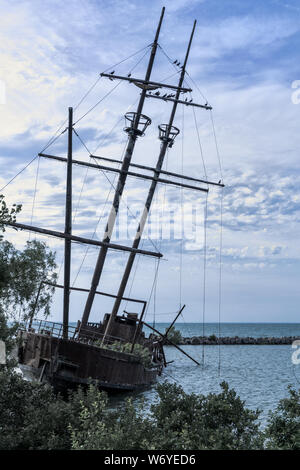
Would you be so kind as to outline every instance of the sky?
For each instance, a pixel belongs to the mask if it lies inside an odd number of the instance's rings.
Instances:
[[[135,0],[4,1],[0,0],[1,18],[0,45],[0,187],[8,203],[23,203],[23,209],[17,221],[63,232],[66,164],[35,157],[41,151],[65,157],[67,153],[66,119],[69,105],[74,107],[75,129],[81,139],[74,135],[73,158],[88,162],[90,153],[121,160],[128,139],[123,130],[125,112],[136,110],[140,90],[132,84],[98,77],[104,71],[143,78],[162,6],[166,7],[151,79],[177,85],[179,70],[173,63],[177,58],[182,64],[194,20],[197,24],[188,62],[185,86],[194,90],[186,96],[196,103],[212,105],[213,111],[179,105],[173,124],[181,130],[164,162],[164,169],[225,184],[224,190],[210,185],[207,193],[163,185],[159,186],[141,248],[164,253],[160,264],[152,257],[138,256],[125,296],[148,300],[147,321],[171,321],[181,305],[186,305],[181,322],[299,322],[300,224],[300,132],[300,73],[299,69],[300,9],[298,0],[181,0],[144,2]],[[73,165],[73,234],[101,240],[116,181],[115,173],[90,170]],[[112,241],[130,246],[150,182],[128,177]],[[160,150],[157,125],[168,122],[171,104],[148,98],[142,111],[153,120],[143,137],[137,140],[132,162],[154,166]],[[72,286],[89,288],[98,250],[73,243],[72,260]],[[116,293],[128,255],[110,250],[98,290]],[[63,241],[8,229],[5,237],[21,249],[29,238],[43,240],[56,252],[60,283],[63,283]],[[77,321],[84,307],[86,294],[71,293],[70,320]],[[105,297],[96,297],[90,319],[97,322],[113,305]],[[52,306],[51,320],[60,321],[62,317],[62,293],[58,288]],[[135,305],[122,303],[122,309],[133,311]],[[47,148],[48,141],[54,136],[59,137]],[[179,231],[184,221],[184,235]]]

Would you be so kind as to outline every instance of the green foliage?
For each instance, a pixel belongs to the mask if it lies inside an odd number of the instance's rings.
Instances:
[[[34,240],[32,241],[27,241],[25,249],[22,251],[16,249],[10,242],[6,241],[0,243],[0,268],[4,270],[5,274],[0,283],[0,304],[7,315],[13,318],[19,317],[20,321],[26,320],[34,311],[36,313],[41,310],[46,317],[49,313],[50,309],[51,298],[55,288],[43,283],[41,287],[39,297],[36,304],[36,300],[41,281],[47,279],[52,282],[56,281],[57,276],[55,272],[56,267],[55,258],[55,254],[42,242]]]
[[[147,436],[149,439],[149,420],[143,417],[143,401],[139,406],[133,405],[131,398],[127,400],[121,410],[115,411],[108,409],[108,401],[104,394],[95,389],[95,387],[90,386],[87,393],[90,399],[81,402],[81,407],[78,420],[75,426],[70,424],[69,428],[71,433],[72,445],[72,449],[77,450],[105,450],[140,449],[147,448]]]
[[[0,373],[0,450],[9,449],[65,449],[70,448],[70,435],[67,427],[67,423],[73,420],[73,410],[71,404],[65,401],[60,397],[55,395],[50,387],[48,386],[26,381],[18,374],[12,370],[2,370]]]
[[[124,352],[128,354],[132,354],[134,356],[138,358],[145,367],[152,367],[151,355],[149,349],[137,343],[134,345],[134,349],[132,353],[131,352],[132,347],[132,343],[123,343],[119,341],[115,341],[114,343],[108,344],[101,346],[101,340],[96,340],[93,345],[99,346],[116,351]]]
[[[160,445],[160,449],[253,449],[260,448],[262,444],[261,434],[257,422],[259,411],[252,411],[246,408],[243,401],[237,396],[235,390],[230,390],[227,383],[223,382],[221,386],[222,390],[220,394],[197,395],[185,393],[181,387],[175,384],[165,383],[157,387],[160,401],[151,407],[153,417],[160,434],[154,433],[157,440],[156,446]]]
[[[0,244],[3,239],[1,232],[5,232],[6,228],[5,222],[16,222],[16,216],[21,210],[21,205],[14,204],[11,209],[8,208],[4,199],[4,195],[0,194]],[[8,279],[6,268],[6,266],[0,258],[0,288],[7,283]]]
[[[217,338],[215,334],[210,335],[208,338],[211,342],[212,341],[216,342],[217,340]]]
[[[11,353],[13,348],[15,345],[15,336],[18,326],[17,322],[11,326],[8,326],[6,317],[0,305],[0,339],[5,342],[6,346],[6,350],[7,354]]]
[[[281,400],[274,412],[270,413],[268,425],[266,429],[267,448],[271,449],[300,450],[300,389],[298,392],[290,387],[289,388],[289,397]]]
[[[182,336],[179,330],[176,330],[174,326],[172,326],[169,331],[167,337],[172,343],[177,344],[181,344],[183,340]],[[165,331],[166,333],[167,329],[167,327]]]
[[[0,305],[0,340],[4,341],[6,350],[6,365],[0,365],[0,370],[7,367],[11,368],[16,366],[18,361],[14,358],[12,354],[14,347],[16,347],[16,334],[18,327],[18,323],[13,323],[10,327],[7,323],[7,319]]]
[[[18,204],[13,204],[11,208],[9,209],[4,199],[4,195],[0,194],[0,232],[5,232],[5,222],[15,222],[16,220],[16,216],[21,210],[22,205]],[[0,234],[0,242],[3,238],[3,235]]]
[[[263,446],[262,435],[256,422],[259,412],[254,412],[245,408],[244,404],[236,395],[234,391],[229,389],[226,383],[221,384],[222,390],[221,394],[198,395],[185,393],[181,387],[167,383],[157,386],[159,402],[151,407],[150,412],[146,413],[142,402],[134,407],[131,400],[127,401],[122,411],[106,413],[102,403],[98,405],[94,404],[94,409],[83,406],[80,415],[79,426],[72,428],[72,449],[108,449],[112,450],[129,449],[168,450],[207,449],[257,449]]]

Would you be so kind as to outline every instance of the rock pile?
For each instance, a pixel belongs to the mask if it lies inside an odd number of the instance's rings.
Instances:
[[[286,345],[291,345],[295,340],[300,340],[300,336],[276,337],[261,337],[257,338],[251,337],[221,337],[219,338],[214,335],[208,337],[206,336],[197,336],[182,338],[182,342],[179,344],[186,345],[200,345],[204,344],[209,345],[215,345],[219,344],[224,345]]]

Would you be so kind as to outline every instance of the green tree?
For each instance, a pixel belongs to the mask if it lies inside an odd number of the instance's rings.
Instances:
[[[0,284],[0,304],[9,317],[23,321],[28,319],[33,314],[42,311],[45,318],[50,312],[50,307],[52,295],[55,288],[46,284],[41,284],[41,281],[46,280],[55,283],[57,276],[55,272],[56,267],[55,258],[55,254],[42,242],[33,240],[27,242],[24,250],[17,250],[9,241],[2,241],[0,244],[0,267],[5,270],[5,276]],[[38,291],[39,295],[37,300]]]
[[[16,216],[21,210],[22,205],[20,204],[13,204],[11,208],[8,208],[4,198],[4,194],[0,194],[0,232],[6,232],[5,231],[5,222],[15,222],[16,220]],[[2,240],[4,236],[0,233],[0,240]]]
[[[265,432],[267,440],[267,448],[271,449],[300,450],[300,390],[297,391],[290,387],[289,388],[289,397],[281,399],[275,411],[270,413],[267,427]]]
[[[3,239],[2,233],[5,232],[6,228],[5,222],[16,222],[16,216],[21,210],[21,205],[14,204],[10,209],[8,208],[4,198],[4,195],[0,194],[0,244]],[[6,265],[0,261],[0,287],[7,283],[7,276]]]

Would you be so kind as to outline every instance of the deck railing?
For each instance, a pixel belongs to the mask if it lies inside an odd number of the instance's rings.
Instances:
[[[104,335],[95,329],[95,324],[87,325],[91,328],[81,327],[80,322],[77,326],[68,325],[68,339],[71,340],[91,345],[100,346],[102,340]],[[51,336],[58,338],[63,338],[63,324],[58,322],[54,322],[45,320],[35,319],[37,320],[29,321],[25,322],[21,327],[22,330],[24,330],[35,333],[40,334]],[[116,343],[126,343],[129,341],[122,338],[109,335],[105,339],[105,343],[109,344]]]

